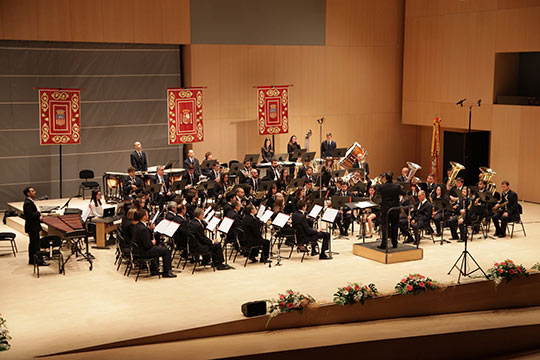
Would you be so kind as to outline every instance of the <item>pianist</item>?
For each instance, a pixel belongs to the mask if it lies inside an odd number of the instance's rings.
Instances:
[[[93,190],[95,191],[92,191],[92,195],[91,200],[89,205],[90,211],[90,216],[93,217],[102,217],[103,215],[103,209],[101,199],[101,191],[97,190]]]

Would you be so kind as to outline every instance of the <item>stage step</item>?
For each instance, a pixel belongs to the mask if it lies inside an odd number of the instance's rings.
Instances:
[[[18,216],[13,216],[11,217],[7,217],[6,220],[6,225],[13,229],[14,230],[22,234],[25,234],[25,220],[22,218]],[[48,229],[47,225],[42,223],[42,227],[45,233],[47,233]]]
[[[399,244],[397,248],[390,247],[386,253],[386,250],[377,248],[378,242],[370,242],[366,243],[355,243],[353,246],[353,254],[362,257],[385,264],[396,263],[423,259],[423,249],[408,245],[403,244]]]

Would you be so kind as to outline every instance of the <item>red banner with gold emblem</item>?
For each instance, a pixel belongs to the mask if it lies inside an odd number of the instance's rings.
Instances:
[[[200,142],[204,140],[203,119],[203,92],[201,88],[167,88],[167,95],[168,121],[168,145]]]
[[[258,130],[260,135],[288,133],[289,129],[288,104],[289,100],[289,91],[288,86],[261,86],[257,87],[258,117]]]
[[[439,167],[440,143],[440,131],[441,123],[442,119],[438,116],[436,116],[433,121],[432,143],[431,148],[431,173],[435,175],[435,179],[439,178],[438,177]]]
[[[40,145],[47,145],[79,144],[81,139],[80,116],[80,89],[58,89],[38,88],[40,113]]]

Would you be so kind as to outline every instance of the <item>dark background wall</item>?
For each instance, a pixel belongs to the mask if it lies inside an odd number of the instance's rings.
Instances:
[[[271,1],[261,0],[192,0],[190,5],[191,19],[191,43],[196,44],[247,44],[256,45],[260,44],[271,45],[325,45],[326,0],[275,0]]]
[[[150,165],[181,159],[181,147],[167,145],[166,100],[166,87],[181,86],[180,61],[180,47],[173,45],[135,45],[47,42],[0,41],[0,209],[5,209],[7,202],[23,200],[22,189],[30,184],[35,186],[39,196],[59,197],[59,146],[39,146],[38,97],[36,87],[83,88],[81,96],[81,145],[63,145],[63,197],[71,196],[77,193],[79,182],[79,171],[86,168],[94,170],[99,183],[104,171],[125,171],[129,164],[129,157],[134,141],[140,141],[148,155]]]

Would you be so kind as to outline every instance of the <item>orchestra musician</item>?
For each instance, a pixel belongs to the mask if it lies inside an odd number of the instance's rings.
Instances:
[[[296,176],[296,178],[300,179],[306,176],[307,169],[309,168],[311,163],[310,161],[306,161],[303,165],[299,167]]]
[[[249,159],[245,159],[247,160],[244,160],[244,166],[241,170],[240,168],[239,181],[241,183],[245,183],[247,179],[251,177],[251,170],[253,169],[252,166],[251,162]]]
[[[449,217],[449,214],[444,213],[443,209],[438,207],[438,202],[435,200],[450,200],[444,196],[444,191],[443,186],[437,185],[432,196],[433,204],[432,217],[435,224],[436,230],[436,236],[441,236],[442,227],[442,223]]]
[[[228,172],[223,172],[219,177],[219,179],[214,190],[214,194],[216,197],[216,203],[219,204],[223,198],[228,187],[232,186],[231,185]]]
[[[186,169],[191,165],[194,167],[194,171],[198,178],[202,173],[201,172],[199,161],[196,157],[195,159],[195,154],[193,150],[191,148],[188,152],[188,156],[184,161],[183,165],[185,170]]]
[[[454,206],[457,215],[453,216],[448,220],[448,224],[450,228],[452,236],[452,240],[459,240],[461,242],[465,241],[467,237],[467,223],[471,223],[471,219],[473,214],[470,210],[471,204],[472,201],[468,195],[468,189],[464,186],[461,191],[461,195]],[[460,237],[458,238],[457,230],[459,226]]]
[[[90,212],[90,216],[93,217],[103,217],[103,209],[101,199],[101,195],[102,197],[101,191],[97,190],[93,190],[92,193],[91,199],[89,204]]]
[[[262,163],[267,163],[271,162],[274,157],[274,152],[270,138],[265,138],[264,143],[262,148],[261,146]]]
[[[457,202],[462,193],[462,191],[464,187],[464,179],[460,177],[458,177],[457,179],[456,177],[455,185],[451,187],[449,197],[452,202]]]
[[[311,181],[311,182],[316,184],[318,180],[318,178],[317,177],[313,175],[313,169],[312,167],[308,167],[306,171],[306,173],[304,177],[306,180],[307,181]]]
[[[198,198],[198,193],[196,190],[192,189],[188,190],[185,196],[186,204],[186,213],[188,218],[190,219],[194,219],[195,215],[195,209],[197,208]]]
[[[368,238],[372,238],[373,234],[374,224],[375,219],[378,217],[378,210],[375,208],[367,208],[364,213],[362,217],[362,222],[364,225],[367,221],[369,232],[365,237]],[[373,202],[374,202],[375,198],[376,189],[372,186],[371,185],[368,189],[368,199]]]
[[[332,178],[332,174],[333,160],[331,159],[326,159],[324,164],[321,170],[321,177],[322,187],[325,188],[329,187],[331,178]]]
[[[258,191],[259,189],[259,174],[257,169],[251,169],[251,176],[247,178],[246,177],[245,183],[252,187],[254,191]]]
[[[274,208],[274,205],[276,200],[276,196],[278,193],[277,185],[276,184],[272,184],[270,188],[269,188],[263,201],[266,201],[266,204],[265,202],[267,208]],[[283,197],[282,194],[281,197]]]
[[[426,199],[426,194],[424,190],[420,190],[418,194],[418,203],[414,205],[414,207],[411,212],[410,219],[411,227],[413,228],[414,236],[414,240],[407,228],[403,229],[402,228],[402,232],[407,236],[407,240],[403,243],[415,243],[417,246],[420,242],[419,229],[429,229],[430,227],[429,221],[430,221],[432,214],[432,206],[430,202]]]
[[[172,193],[169,186],[169,180],[168,176],[164,174],[164,166],[160,165],[157,169],[157,173],[150,178],[150,184],[161,184],[160,190],[157,194],[157,198],[159,206],[160,211],[163,210],[164,205],[175,198],[176,194]]]
[[[256,208],[251,204],[246,207],[246,214],[242,222],[242,228],[244,232],[247,245],[251,247],[256,246],[262,246],[262,253],[260,259],[260,263],[265,263],[269,262],[269,257],[270,241],[263,238],[262,234],[261,229],[262,224],[255,216],[257,212]],[[257,262],[256,258],[258,254],[259,249],[254,249],[248,256],[252,263]]]
[[[333,156],[333,152],[336,148],[337,146],[336,142],[332,139],[332,134],[327,132],[326,136],[326,140],[324,140],[321,144],[321,158],[328,158]]]
[[[435,178],[434,174],[430,174],[427,176],[426,183],[426,189],[424,189],[426,192],[428,199],[430,198],[432,199],[434,195],[434,192],[437,186],[435,183]]]
[[[223,215],[233,220],[233,223],[226,236],[226,243],[233,243],[236,248],[235,239],[236,229],[239,228],[242,221],[241,213],[241,206],[240,202],[236,200],[232,200],[229,207],[227,208],[227,212]]]
[[[450,176],[451,176],[453,170],[451,169],[453,168],[448,168],[447,170],[447,174],[443,179],[443,184],[447,184]],[[448,188],[447,190],[449,190]]]
[[[298,210],[292,215],[292,225],[296,232],[297,239],[301,252],[306,250],[305,246],[309,243],[311,244],[311,256],[314,256],[318,254],[316,250],[317,240],[322,239],[322,245],[319,257],[320,260],[332,259],[325,254],[328,249],[330,239],[330,235],[329,233],[314,229],[308,225],[307,219],[305,214],[307,206],[306,202],[304,200],[300,200],[297,205]]]
[[[186,171],[182,176],[182,180],[186,179],[187,181],[184,191],[185,192],[186,192],[191,189],[195,188],[199,181],[199,175],[196,171],[196,167],[192,164],[188,164],[186,167]]]
[[[381,218],[380,225],[382,229],[382,239],[381,244],[377,247],[381,249],[386,249],[387,245],[387,236],[388,229],[393,248],[397,248],[398,244],[397,240],[399,220],[399,209],[390,211],[391,208],[400,206],[400,196],[405,194],[398,183],[393,183],[393,171],[388,171],[385,175],[385,183],[378,185],[377,191],[381,194],[382,199],[381,206]]]
[[[281,169],[280,176],[278,180],[277,186],[280,191],[285,191],[290,182],[289,172],[288,168],[285,168],[285,167]]]
[[[301,149],[300,145],[298,143],[296,135],[292,135],[287,145],[287,152],[289,156],[289,160],[291,161],[295,161],[297,160],[292,158],[292,157],[294,150]]]
[[[497,213],[492,218],[495,228],[495,235],[503,239],[506,235],[506,230],[508,222],[513,221],[520,221],[520,206],[518,203],[518,194],[510,189],[510,183],[506,180],[501,182],[501,199],[493,208]]]
[[[357,154],[356,160],[353,164],[352,169],[364,169],[364,176],[365,180],[369,180],[369,176],[368,176],[370,173],[369,169],[369,165],[365,159],[366,158],[363,158],[362,154]]]
[[[176,244],[179,249],[185,249],[187,246],[187,235],[186,235],[188,220],[186,217],[186,207],[182,204],[178,204],[174,201],[170,201],[167,205],[167,211],[164,218],[167,220],[175,222],[180,225],[177,230],[174,234],[173,238]]]
[[[337,216],[336,223],[340,231],[340,236],[348,236],[348,229],[353,220],[352,214],[352,210],[344,205],[339,211]],[[350,202],[353,195],[352,193],[348,191],[348,183],[342,182],[339,189],[335,192],[333,196],[348,197]]]
[[[408,175],[409,171],[409,168],[405,167],[403,167],[401,173],[401,175],[397,177],[396,181],[399,183],[406,182],[407,182]]]
[[[308,199],[309,199],[310,195],[314,192],[313,187],[313,183],[310,179],[306,179],[304,183],[305,198]]]
[[[136,169],[136,171],[147,171],[148,165],[146,153],[142,151],[142,147],[141,143],[137,141],[137,142],[134,143],[134,150],[130,155],[130,162],[132,167]]]
[[[132,227],[132,240],[139,245],[139,254],[146,257],[162,257],[163,267],[162,277],[167,278],[176,278],[177,276],[171,272],[171,253],[165,246],[156,246],[156,241],[152,235],[152,228],[155,226],[147,227],[148,217],[148,212],[139,208],[134,215],[134,223]],[[156,262],[152,261],[150,266],[151,268],[151,275],[159,275],[158,265]]]
[[[278,181],[280,178],[280,173],[278,167],[278,162],[276,159],[272,159],[271,162],[271,168],[267,170],[265,178],[265,180],[270,181]]]
[[[210,172],[211,174],[212,169],[203,168],[205,169],[201,169],[201,174],[205,176],[210,177]],[[213,157],[212,152],[209,151],[205,153],[205,161],[208,160],[213,160]]]
[[[25,188],[23,192],[25,199],[23,207],[23,212],[25,220],[25,231],[29,237],[28,254],[29,264],[34,266],[34,259],[35,255],[40,249],[40,233],[42,230],[41,223],[42,217],[38,207],[34,201],[36,194],[35,188],[31,186]],[[48,266],[49,264],[45,262],[41,257],[38,261],[38,266]]]
[[[133,199],[135,195],[141,193],[144,187],[143,180],[139,177],[135,176],[136,169],[133,167],[128,167],[127,171],[129,176],[123,179],[123,186],[124,200]]]
[[[217,239],[212,240],[207,237],[204,232],[205,226],[203,222],[204,212],[202,208],[196,208],[194,212],[194,219],[189,224],[189,232],[195,237],[196,241],[197,250],[202,253],[210,252],[213,265],[217,270],[227,270],[234,268],[224,263],[223,251],[221,245]],[[207,264],[211,261],[207,256],[203,256],[203,264]]]

